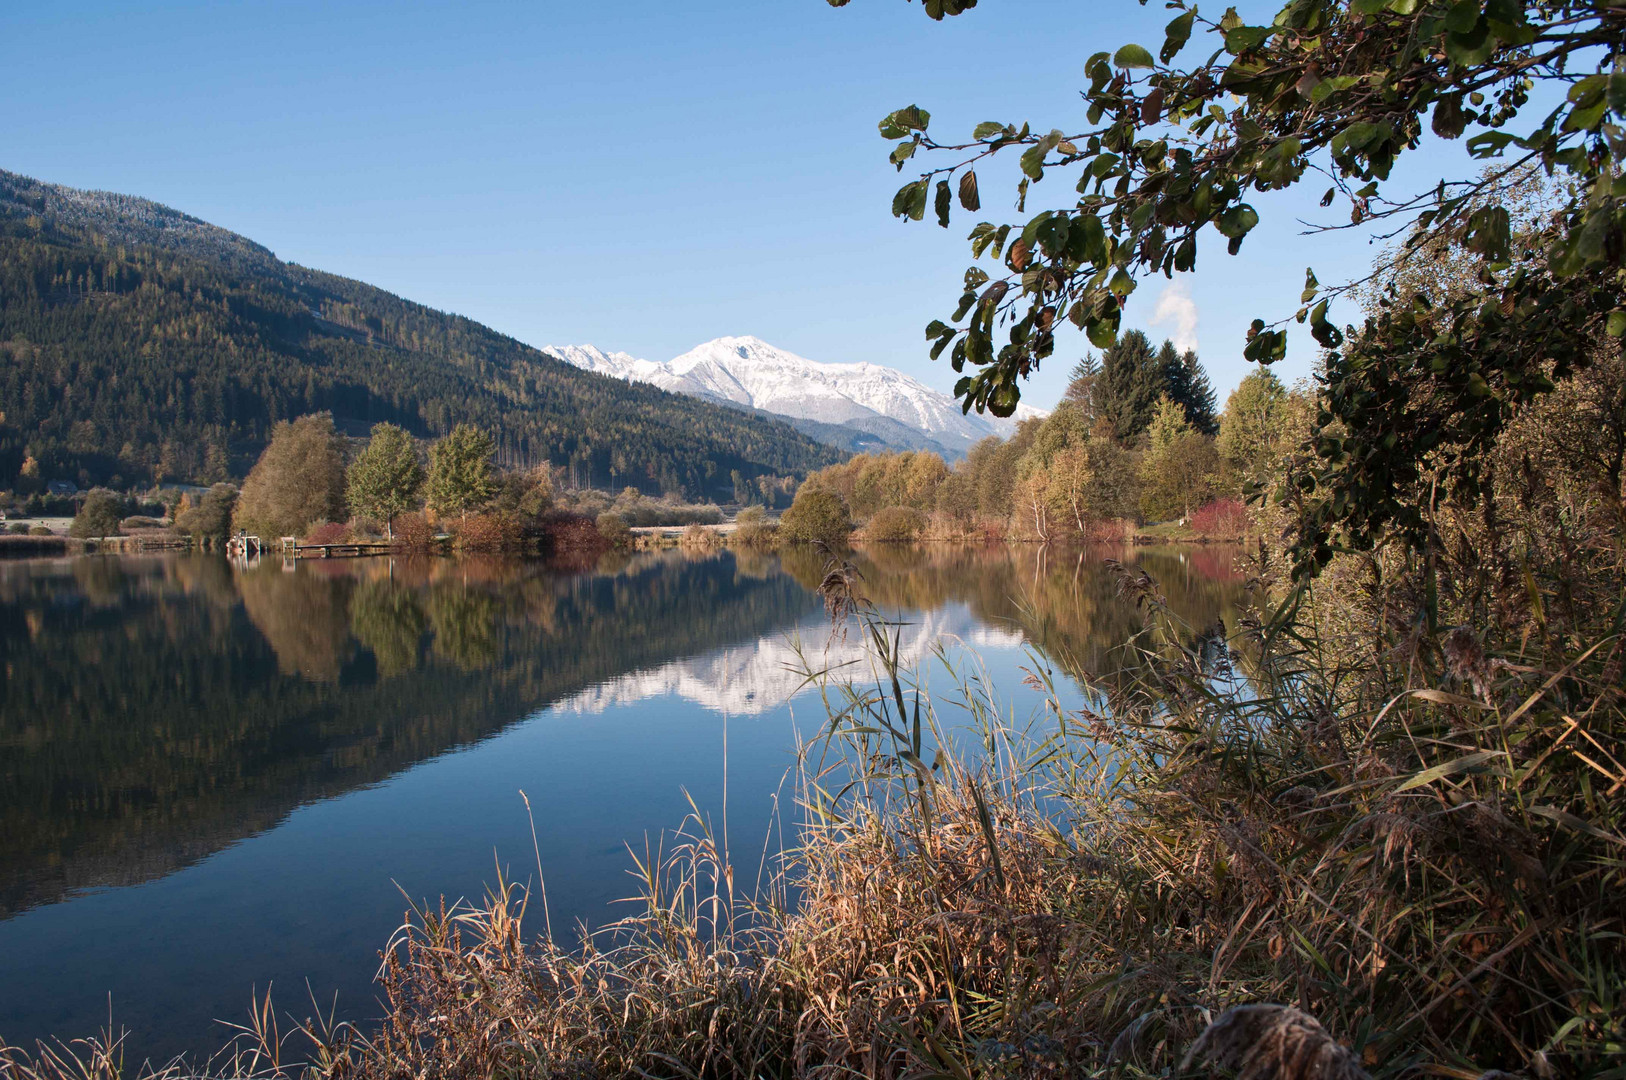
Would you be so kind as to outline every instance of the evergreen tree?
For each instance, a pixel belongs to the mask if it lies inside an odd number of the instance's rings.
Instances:
[[[413,440],[405,430],[386,421],[373,427],[368,445],[350,466],[347,476],[347,495],[352,512],[385,522],[387,536],[393,538],[393,520],[395,516],[416,506],[425,477]]]
[[[1194,350],[1187,349],[1183,353],[1177,352],[1172,342],[1165,341],[1159,352],[1159,362],[1162,372],[1164,385],[1163,392],[1183,408],[1186,419],[1197,432],[1211,437],[1217,433],[1216,400],[1214,392]]]
[[[495,490],[491,460],[495,448],[491,435],[470,424],[460,424],[431,448],[427,487],[429,505],[440,515],[457,514],[465,516],[470,509],[477,509],[490,499]]]
[[[331,415],[324,412],[280,422],[272,429],[271,440],[244,483],[234,511],[235,528],[263,538],[305,535],[311,526],[324,521],[344,521],[346,445],[335,430]]]
[[[1111,425],[1112,436],[1122,443],[1131,443],[1145,431],[1152,419],[1159,396],[1163,393],[1165,380],[1163,368],[1146,335],[1137,329],[1122,334],[1115,343],[1103,352],[1100,377],[1096,380],[1093,400],[1096,416]]]

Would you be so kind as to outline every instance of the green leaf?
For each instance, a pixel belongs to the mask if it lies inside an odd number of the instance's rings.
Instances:
[[[1190,38],[1196,11],[1188,11],[1172,20],[1166,27],[1166,40],[1160,52],[1160,59],[1166,64],[1186,45]]]
[[[1460,0],[1447,11],[1444,20],[1444,25],[1447,30],[1458,33],[1466,33],[1472,30],[1479,18],[1481,11],[1479,0]]]
[[[1473,68],[1485,63],[1495,50],[1499,42],[1490,34],[1487,22],[1482,16],[1471,30],[1461,33],[1447,33],[1445,40],[1445,53],[1450,62],[1465,68]]]
[[[1030,179],[1035,180],[1043,179],[1043,164],[1048,150],[1043,142],[1029,147],[1020,157],[1020,166],[1024,175]]]
[[[1434,108],[1431,123],[1432,132],[1445,139],[1454,139],[1460,136],[1465,129],[1468,121],[1467,115],[1462,108],[1462,97],[1460,93],[1448,95],[1439,99]]]
[[[905,185],[897,191],[892,204],[892,214],[897,217],[907,217],[917,221],[923,218],[928,189],[928,181],[924,179]]]
[[[1261,26],[1242,26],[1225,33],[1224,39],[1226,52],[1237,55],[1258,47],[1276,32],[1274,28]]]
[[[1108,312],[1090,315],[1086,321],[1086,335],[1092,345],[1105,350],[1116,342],[1121,313],[1114,304]]]
[[[925,131],[929,123],[930,114],[917,106],[910,105],[887,115],[878,125],[881,135],[890,140],[905,138],[911,131]]]
[[[1617,309],[1609,313],[1607,321],[1607,333],[1612,337],[1626,337],[1626,309]]]
[[[1305,285],[1301,297],[1301,303],[1308,303],[1315,297],[1319,290],[1319,283],[1311,268],[1306,268]]]
[[[1150,52],[1140,45],[1131,43],[1121,47],[1113,56],[1113,64],[1121,69],[1150,68],[1155,67],[1155,62]]]
[[[1344,341],[1343,333],[1326,318],[1329,304],[1328,299],[1322,299],[1310,313],[1310,322],[1312,335],[1323,348],[1330,349],[1338,348]]]
[[[1240,204],[1223,212],[1215,221],[1216,227],[1221,234],[1233,240],[1240,239],[1258,224],[1259,218],[1257,213],[1249,204]]]
[[[894,164],[897,170],[901,172],[904,163],[913,156],[919,145],[917,141],[911,140],[897,145],[889,156],[889,160]]]
[[[973,133],[974,139],[980,141],[1002,134],[1006,127],[998,122],[989,121],[977,124]]]

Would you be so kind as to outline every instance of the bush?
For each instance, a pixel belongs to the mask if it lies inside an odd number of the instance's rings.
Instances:
[[[305,543],[316,545],[327,545],[343,543],[350,540],[350,531],[348,525],[342,522],[323,522],[316,525],[305,538]]]
[[[918,539],[927,525],[927,517],[922,511],[910,507],[890,506],[879,511],[867,522],[862,531],[863,539],[875,542],[912,542]]]
[[[740,511],[736,518],[736,528],[729,537],[729,541],[733,546],[754,549],[770,548],[775,544],[777,537],[777,524],[767,519],[766,511],[761,506],[751,506]]]
[[[542,528],[544,542],[548,555],[571,566],[586,568],[610,547],[593,518],[578,514],[557,511],[545,517]]]
[[[123,519],[120,523],[120,529],[156,529],[164,527],[164,522],[157,518],[141,515],[135,515]]]
[[[1242,501],[1234,498],[1224,498],[1211,501],[1192,513],[1188,524],[1193,531],[1203,536],[1219,539],[1240,539],[1245,535],[1248,523],[1246,508]]]
[[[9,525],[8,532],[14,535],[27,535],[31,529],[26,522],[16,522]]]
[[[520,531],[517,521],[508,515],[491,513],[470,515],[459,523],[455,531],[454,545],[460,550],[490,552],[500,551],[516,547],[520,539]]]
[[[393,530],[395,544],[402,547],[419,550],[427,549],[432,545],[437,531],[421,513],[412,512],[399,515],[395,518]]]
[[[789,541],[804,543],[822,543],[832,546],[844,545],[848,540],[852,527],[846,501],[835,491],[818,485],[805,483],[798,490],[792,505],[781,518],[781,534]]]
[[[618,514],[614,512],[606,512],[597,517],[597,527],[600,534],[611,547],[623,547],[629,545],[631,541],[631,531],[625,520]]]
[[[42,525],[38,525],[28,529],[28,535],[35,536],[51,536],[56,535],[51,528]]]
[[[722,544],[721,538],[716,531],[699,524],[692,524],[685,529],[679,540],[679,546],[684,549],[702,551],[719,548]]]

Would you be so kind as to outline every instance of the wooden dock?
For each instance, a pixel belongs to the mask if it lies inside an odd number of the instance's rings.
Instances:
[[[390,554],[397,550],[397,545],[388,541],[376,541],[372,542],[353,542],[326,544],[284,544],[283,554],[290,554],[298,558],[351,558]]]

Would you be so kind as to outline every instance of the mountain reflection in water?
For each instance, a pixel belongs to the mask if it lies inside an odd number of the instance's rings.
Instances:
[[[216,977],[207,933],[195,930],[197,955],[169,972],[117,971],[117,965],[155,962],[114,948],[80,965],[47,949],[118,932],[118,904],[142,914],[133,886],[192,875],[229,848],[269,843],[296,810],[430,767],[452,784],[449,751],[488,740],[541,711],[588,728],[548,733],[549,746],[592,758],[555,763],[576,787],[557,782],[555,820],[538,819],[550,844],[575,839],[592,851],[551,894],[557,905],[593,922],[623,886],[597,867],[626,863],[616,846],[689,784],[687,751],[709,771],[714,749],[679,726],[683,708],[752,718],[757,726],[730,766],[734,790],[765,801],[789,764],[796,737],[779,715],[800,684],[798,648],[815,664],[838,664],[860,655],[860,635],[832,636],[816,593],[824,559],[809,550],[776,555],[651,553],[607,558],[591,571],[563,572],[536,561],[387,559],[262,564],[247,570],[207,557],[108,558],[0,563],[0,1043],[89,1033],[106,1021],[106,990],[115,984],[150,987],[134,1021],[143,1054],[211,1046],[197,1026],[212,1016],[238,1015],[251,989],[234,972],[255,971],[254,934],[231,936],[235,968]],[[943,642],[1014,656],[1026,643],[1067,672],[1104,672],[1144,616],[1121,597],[1104,555],[1136,564],[1159,580],[1175,613],[1196,630],[1230,622],[1242,588],[1228,549],[1072,551],[940,547],[876,549],[856,556],[867,598],[901,618],[904,656],[922,662]],[[333,895],[367,894],[371,906],[301,913],[339,926],[355,955],[335,958],[315,947],[284,962],[334,970],[298,971],[325,985],[365,986],[377,949],[393,927],[377,913],[400,910],[386,884],[397,868],[351,867],[332,857],[311,875],[333,884]],[[457,820],[448,797],[381,824],[434,875],[436,837],[485,829],[484,818]],[[175,891],[161,919],[202,923]],[[426,887],[472,891],[461,866]],[[263,880],[257,898],[262,906],[281,902]],[[506,837],[464,836],[486,850]],[[589,824],[563,825],[578,810]]]

